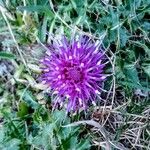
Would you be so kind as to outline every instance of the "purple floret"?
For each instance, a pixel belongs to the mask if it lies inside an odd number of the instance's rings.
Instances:
[[[69,41],[64,37],[60,40],[53,39],[53,43],[50,46],[47,52],[45,57],[41,61],[43,65],[42,69],[43,71],[41,78],[45,83],[45,84],[49,85],[53,92],[57,94],[57,95],[54,101],[55,104],[59,104],[61,105],[67,101],[67,112],[72,110],[74,111],[80,108],[86,109],[89,103],[90,102],[95,101],[96,95],[101,92],[102,82],[106,79],[106,75],[102,73],[105,66],[104,61],[104,56],[101,51],[100,46],[88,38],[80,37],[80,39],[76,39]]]

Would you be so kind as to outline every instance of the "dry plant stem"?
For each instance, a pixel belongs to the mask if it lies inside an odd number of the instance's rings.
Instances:
[[[21,101],[22,100],[25,93],[28,89],[30,86],[30,84],[28,84],[21,95],[19,101]]]
[[[1,6],[0,5],[0,10],[5,21],[8,27],[10,33],[14,42],[16,45],[17,50],[21,58],[29,73],[30,73],[30,71],[28,67],[27,68],[27,64],[23,56],[18,44],[16,40],[12,30],[11,27],[11,26],[5,14],[4,13],[4,12]]]
[[[113,78],[113,90],[112,101],[111,106],[114,106],[113,105],[115,96],[115,92],[116,86],[115,88],[116,83],[115,72],[115,64],[116,58],[114,54],[110,51],[114,58],[114,62],[113,60],[112,64]],[[112,109],[114,107],[110,108]]]
[[[101,134],[105,140],[106,144],[106,150],[111,150],[110,144],[109,140],[110,142],[109,138],[104,129],[99,123],[93,120],[84,120],[82,121],[74,122],[70,124],[63,126],[61,127],[66,127],[77,126],[81,124],[87,124],[93,126],[96,130],[97,128],[97,132],[98,130],[100,134],[101,132]]]
[[[26,9],[25,11],[24,9],[23,16],[23,20],[26,25],[27,25],[26,19],[27,13]],[[26,0],[23,0],[23,5],[26,6]]]
[[[115,76],[115,63],[116,57],[115,56],[111,51],[110,49],[110,51],[113,58],[114,58],[113,61],[106,55],[110,62],[112,67],[113,81],[111,87],[109,91],[110,91],[107,96],[106,100],[107,100],[111,92],[111,89],[113,91],[112,94],[112,100],[109,113],[108,113],[107,117],[103,123],[103,127],[105,125],[110,115],[112,108],[113,110],[113,106],[115,95],[115,83],[116,85],[115,79],[116,81]],[[105,105],[106,107],[106,103],[105,101]],[[104,108],[106,109],[105,106]],[[105,110],[104,111],[105,113]]]
[[[141,134],[141,129],[139,129],[138,132],[137,136],[135,140],[134,146],[135,148],[135,144],[136,146],[138,142]]]

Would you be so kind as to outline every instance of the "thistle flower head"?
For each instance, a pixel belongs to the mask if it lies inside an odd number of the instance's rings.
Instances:
[[[105,65],[103,62],[104,56],[101,50],[99,45],[86,37],[82,37],[68,41],[64,36],[61,40],[57,40],[54,38],[51,45],[50,45],[45,57],[41,61],[43,65],[42,69],[43,73],[40,78],[45,82],[45,84],[49,85],[52,91],[57,94],[56,98],[54,99],[54,103],[62,105],[67,100],[67,111],[76,110],[80,108],[86,108],[90,102],[94,101],[97,94],[101,92],[102,83],[107,76],[103,73],[103,69]]]

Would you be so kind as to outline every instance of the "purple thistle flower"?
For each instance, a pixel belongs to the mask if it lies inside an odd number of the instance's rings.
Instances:
[[[49,47],[45,57],[41,61],[43,65],[42,69],[43,71],[41,78],[47,85],[51,87],[53,93],[58,93],[54,101],[55,105],[58,104],[62,105],[66,99],[67,101],[67,112],[72,110],[74,111],[80,108],[87,108],[89,103],[95,100],[97,94],[100,94],[102,88],[102,83],[107,76],[103,73],[103,69],[105,65],[103,62],[104,60],[104,56],[102,53],[99,45],[95,43],[90,39],[86,37],[82,37],[69,41],[64,37],[60,41],[53,38],[52,43]]]

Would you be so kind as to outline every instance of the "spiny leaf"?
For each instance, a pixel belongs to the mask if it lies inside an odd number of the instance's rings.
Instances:
[[[135,65],[131,64],[126,64],[124,67],[124,74],[126,75],[127,79],[133,82],[134,83],[135,83],[139,84],[140,82],[138,76],[137,69],[136,71]]]
[[[37,103],[34,97],[30,91],[25,91],[24,93],[23,91],[21,95],[22,99],[23,100],[30,106],[34,109],[35,109],[39,108],[40,104]]]
[[[145,53],[147,53],[147,54],[150,58],[150,49],[144,44],[140,42],[136,41],[131,41],[130,39],[130,42],[144,49]]]
[[[25,102],[20,102],[19,105],[19,112],[18,110],[17,114],[19,117],[23,117],[28,114],[28,107]]]
[[[20,6],[16,8],[21,11],[27,10],[25,11],[31,12],[44,13],[49,16],[51,17],[55,16],[54,15],[48,6],[36,5],[37,6],[31,5],[29,6]]]
[[[14,54],[2,51],[1,53],[0,51],[0,58],[7,59],[15,59],[15,55]]]

